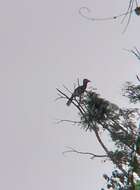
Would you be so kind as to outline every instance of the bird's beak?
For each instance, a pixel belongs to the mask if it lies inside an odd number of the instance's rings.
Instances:
[[[91,82],[89,79],[87,82]]]

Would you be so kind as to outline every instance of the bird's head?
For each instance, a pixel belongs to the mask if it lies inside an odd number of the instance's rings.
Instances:
[[[83,79],[83,84],[87,84],[88,82],[92,82],[91,81],[87,79]]]

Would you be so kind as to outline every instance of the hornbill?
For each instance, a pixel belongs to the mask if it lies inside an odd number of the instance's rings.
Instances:
[[[83,85],[77,87],[72,94],[72,95],[67,102],[67,105],[68,107],[71,103],[74,97],[81,97],[81,95],[85,92],[87,85],[88,81],[89,82],[91,81],[87,79],[83,79]]]

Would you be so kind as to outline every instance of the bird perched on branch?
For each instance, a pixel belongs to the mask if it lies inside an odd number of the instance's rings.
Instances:
[[[87,85],[88,81],[89,82],[91,81],[87,79],[83,79],[83,85],[82,86],[78,86],[74,91],[72,94],[72,95],[67,102],[67,106],[69,106],[71,103],[72,102],[73,98],[77,97],[81,97],[81,95],[85,92]]]

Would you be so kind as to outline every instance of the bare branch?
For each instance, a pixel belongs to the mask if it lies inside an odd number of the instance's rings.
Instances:
[[[64,84],[63,87],[71,94],[72,94],[71,90],[69,90]]]
[[[85,152],[79,151],[71,147],[67,147],[69,150],[63,152],[63,154],[70,153],[77,153],[78,154],[87,155],[91,156],[90,159],[99,158],[104,158],[109,156],[105,155],[100,155],[89,152]]]
[[[83,17],[88,20],[95,21],[101,21],[114,20],[119,18],[120,17],[127,15],[133,11],[133,10],[128,11],[124,13],[114,16],[106,17],[98,17],[100,18],[95,17],[91,17],[85,14],[88,14],[92,11],[87,7],[80,7],[79,12],[79,14]]]
[[[79,102],[76,99],[74,99],[78,103],[76,104],[73,100],[72,103],[80,111],[81,114],[84,114],[84,109],[81,106],[79,106],[80,105]],[[64,93],[61,90],[58,89],[57,90],[61,95],[64,95],[62,97],[65,97],[66,99],[69,99],[69,97]],[[78,105],[77,104],[78,104]]]
[[[55,123],[59,124],[64,122],[68,122],[74,124],[74,125],[77,124],[81,124],[81,122],[79,121],[75,121],[64,119],[66,120],[62,119],[60,120],[59,120]]]
[[[59,96],[66,97],[64,98],[69,99],[69,97],[60,90],[56,88],[59,93]]]
[[[55,101],[62,99],[65,99],[65,97],[61,97],[61,96],[57,98],[56,97]]]
[[[133,48],[132,50],[126,49],[124,49],[124,50],[129,52],[136,56],[139,61],[140,59],[140,52],[135,46],[133,51]]]

